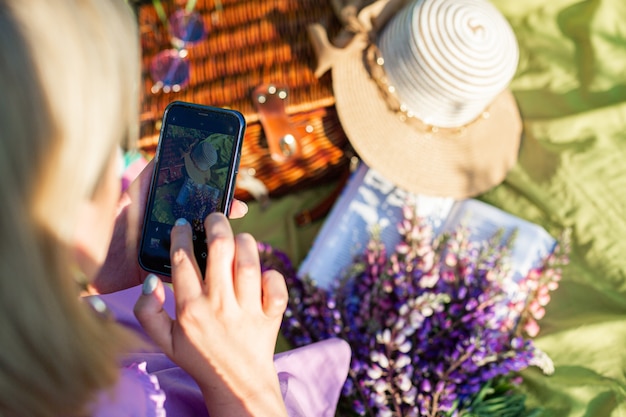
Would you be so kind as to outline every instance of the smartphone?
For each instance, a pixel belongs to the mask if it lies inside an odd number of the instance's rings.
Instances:
[[[228,215],[234,194],[236,177],[238,172],[246,121],[239,111],[176,101],[169,104],[165,109],[155,156],[155,164],[147,201],[139,252],[139,265],[147,271],[171,277],[170,246],[170,232],[177,218],[184,218],[192,225],[194,252],[201,271],[205,270],[207,253],[206,238],[203,224],[206,217],[212,212],[218,211]]]

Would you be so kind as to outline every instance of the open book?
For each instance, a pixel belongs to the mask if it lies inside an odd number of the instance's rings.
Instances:
[[[396,227],[403,218],[402,209],[408,202],[417,208],[417,214],[429,221],[435,234],[453,230],[462,222],[470,228],[470,240],[487,241],[497,230],[504,229],[503,240],[514,231],[518,231],[512,249],[511,260],[514,273],[513,280],[525,277],[531,268],[539,266],[544,258],[554,250],[557,241],[541,227],[475,199],[458,200],[412,194],[396,187],[374,170],[361,163],[348,182],[326,219],[314,241],[311,249],[299,267],[298,277],[310,276],[321,288],[328,288],[332,282],[342,277],[356,255],[362,253],[371,237],[373,229],[377,229],[382,243],[391,251],[401,239]]]

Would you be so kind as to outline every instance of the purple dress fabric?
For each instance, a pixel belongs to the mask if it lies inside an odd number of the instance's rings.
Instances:
[[[102,393],[92,412],[93,417],[168,417],[208,416],[202,395],[194,380],[161,352],[132,352],[122,362],[121,376],[117,385],[110,392]],[[340,339],[330,339],[275,355],[274,362],[284,400],[290,417],[334,417],[341,389],[346,379],[351,356],[349,345]],[[135,302],[141,293],[141,287],[135,287],[121,292],[101,296],[119,322],[147,338],[132,311]],[[166,301],[164,307],[173,318],[175,314],[173,295],[166,286]]]

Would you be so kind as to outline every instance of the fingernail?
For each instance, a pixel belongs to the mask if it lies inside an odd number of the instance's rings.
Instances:
[[[178,218],[175,222],[175,226],[183,226],[188,224],[188,221],[184,218]]]
[[[149,274],[145,280],[144,281],[142,287],[142,293],[145,295],[149,295],[153,293],[157,287],[159,280],[157,276],[153,274]]]

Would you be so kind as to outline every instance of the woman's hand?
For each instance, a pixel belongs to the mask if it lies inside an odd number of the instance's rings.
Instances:
[[[145,330],[166,354],[193,377],[201,388],[211,416],[285,416],[286,412],[273,362],[274,348],[288,296],[284,278],[276,271],[261,272],[258,250],[254,238],[247,233],[234,236],[226,216],[215,213],[208,216],[205,222],[208,249],[207,266],[204,279],[194,257],[191,226],[185,222],[177,222],[171,233],[172,282],[175,296],[177,316],[174,320],[162,309],[164,298],[163,283],[155,276],[149,276],[144,285],[144,293],[135,305],[135,314]]]
[[[151,178],[154,168],[154,164],[151,160],[122,195],[118,205],[118,213],[111,242],[106,260],[92,284],[96,292],[103,293],[109,293],[126,289],[141,284],[148,274],[138,264],[138,250]],[[229,216],[234,219],[244,217],[248,210],[247,205],[241,201],[234,199]]]

